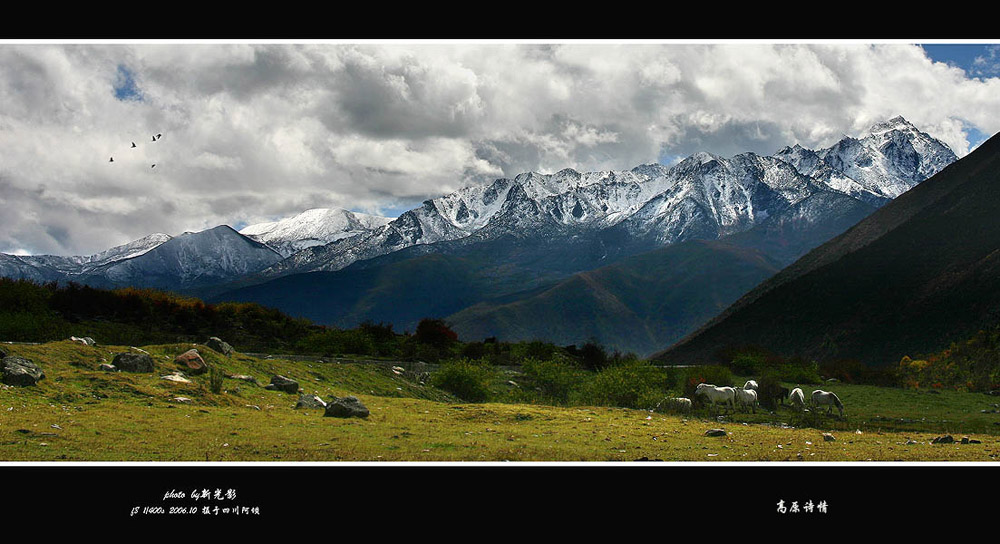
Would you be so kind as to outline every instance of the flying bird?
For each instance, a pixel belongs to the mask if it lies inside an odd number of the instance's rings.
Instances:
[[[155,168],[156,164],[152,164],[151,167],[151,168]]]
[[[131,146],[132,148],[136,148],[137,147],[135,143],[133,142],[132,141]]]
[[[154,136],[152,136],[152,141],[154,142],[156,141],[156,137]]]
[[[162,135],[163,134],[159,133],[155,136],[155,140],[156,139],[158,140]]]
[[[113,159],[113,157],[110,157],[109,160],[109,162],[114,162]]]

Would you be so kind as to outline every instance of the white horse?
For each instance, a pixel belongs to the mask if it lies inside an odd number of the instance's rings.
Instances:
[[[813,390],[811,397],[811,404],[814,406],[820,406],[824,405],[828,406],[827,414],[831,414],[833,407],[837,408],[841,417],[844,417],[844,406],[835,393],[821,390]]]
[[[758,391],[759,389],[757,382],[754,380],[748,380],[745,384],[743,388],[745,390],[749,390]]]
[[[670,410],[683,413],[687,413],[691,412],[693,404],[691,399],[682,397],[678,398],[671,398],[667,399],[667,406]]]
[[[720,387],[710,384],[699,384],[696,388],[695,395],[703,395],[713,407],[717,403],[728,403],[735,412],[736,389],[728,386]]]
[[[736,389],[736,401],[744,408],[749,407],[755,414],[755,409],[758,403],[758,399],[757,392],[752,389]]]
[[[799,388],[794,388],[789,395],[789,401],[793,408],[802,411],[805,407],[804,392]]]

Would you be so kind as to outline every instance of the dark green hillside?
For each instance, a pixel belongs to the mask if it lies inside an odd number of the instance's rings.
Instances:
[[[675,363],[708,363],[720,349],[735,345],[760,345],[784,355],[799,355],[819,359],[857,359],[868,365],[896,364],[903,355],[938,350],[952,342],[969,336],[1000,321],[1000,138],[993,137],[971,154],[904,194],[840,236],[813,251],[741,299],[710,324],[657,357]]]
[[[542,339],[560,344],[580,344],[591,339],[615,349],[647,353],[677,338],[714,315],[749,289],[778,270],[780,265],[759,252],[719,241],[689,241],[628,258],[621,262],[576,275],[537,295],[513,302],[499,305],[481,304],[456,313],[448,318],[461,337],[470,339],[494,336],[507,341]]]
[[[60,286],[54,283],[40,285],[30,281],[0,278],[0,341],[41,342],[88,336],[103,344],[135,345],[184,341],[204,341],[211,336],[219,336],[247,351],[262,349],[289,349],[299,340],[317,332],[319,328],[305,320],[292,318],[277,311],[254,304],[206,304],[200,300],[151,289],[127,289],[106,290],[75,284]]]
[[[306,318],[315,322],[350,328],[368,320],[392,323],[397,330],[413,330],[419,320],[429,316],[441,317],[481,300],[490,285],[488,279],[479,273],[475,263],[462,258],[438,254],[429,254],[372,267],[356,266],[334,272],[316,272],[287,276],[259,285],[228,292],[215,298],[222,300],[255,302],[265,306],[278,308],[288,314]]]

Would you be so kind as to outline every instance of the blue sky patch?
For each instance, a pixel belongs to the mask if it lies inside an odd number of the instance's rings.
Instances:
[[[921,46],[930,58],[935,61],[940,62],[963,69],[970,78],[981,78],[1000,77],[1000,44],[922,44]]]
[[[137,85],[132,71],[123,65],[118,65],[115,80],[113,87],[114,94],[117,99],[123,101],[143,101],[143,94]]]

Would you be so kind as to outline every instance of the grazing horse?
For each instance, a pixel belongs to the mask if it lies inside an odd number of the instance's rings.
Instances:
[[[679,398],[671,398],[667,399],[667,405],[669,409],[676,412],[687,413],[691,412],[693,405],[692,401],[687,398],[681,397]]]
[[[828,406],[828,414],[832,413],[832,410],[834,406],[838,409],[841,418],[844,416],[844,406],[835,393],[821,390],[813,390],[811,397],[811,404],[814,406],[819,406],[824,405]]]
[[[759,391],[758,383],[754,380],[748,380],[745,384],[743,388],[744,390],[748,390]]]
[[[727,386],[721,387],[709,384],[700,384],[696,387],[695,396],[700,395],[705,397],[710,404],[714,405],[720,402],[724,404],[728,403],[735,412],[735,405],[736,389]]]
[[[754,414],[758,399],[757,392],[752,389],[736,389],[736,401],[743,407],[749,406]]]
[[[792,407],[800,411],[802,411],[805,407],[804,393],[802,392],[801,388],[794,388],[789,395],[789,400]]]

